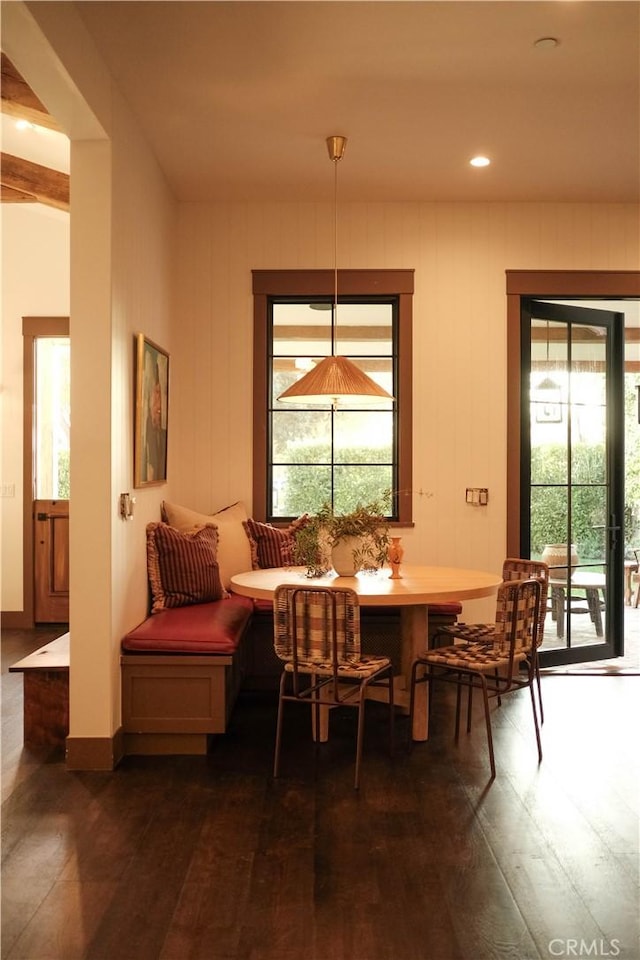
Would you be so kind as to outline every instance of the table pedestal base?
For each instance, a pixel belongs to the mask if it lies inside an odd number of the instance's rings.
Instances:
[[[428,606],[409,606],[401,608],[402,659],[401,673],[394,676],[394,704],[403,714],[408,715],[411,695],[409,680],[413,663],[417,656],[428,648]],[[412,734],[412,739],[416,741],[424,741],[428,739],[428,684],[419,684],[416,688]],[[315,714],[312,710],[312,731],[314,739],[324,742],[328,741],[329,727],[329,708],[321,708],[319,736],[315,729]],[[367,699],[387,703],[387,694],[383,687],[369,687],[366,692]]]

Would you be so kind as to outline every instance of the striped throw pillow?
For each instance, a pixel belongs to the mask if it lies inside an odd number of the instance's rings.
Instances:
[[[250,518],[243,522],[251,547],[252,565],[253,569],[261,569],[290,566],[294,564],[295,534],[300,529],[308,522],[308,515],[306,514],[294,520],[287,528],[277,528],[270,524],[260,522]]]
[[[227,595],[221,582],[217,557],[218,532],[215,525],[208,524],[197,530],[189,532],[181,532],[165,523],[157,522],[147,524],[147,565],[152,597],[152,613],[170,608],[219,600]]]

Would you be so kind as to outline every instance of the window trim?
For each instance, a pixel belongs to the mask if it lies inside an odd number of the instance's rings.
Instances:
[[[333,295],[335,275],[333,270],[253,270],[254,322],[253,395],[253,514],[256,519],[265,521],[268,445],[267,414],[265,402],[268,379],[268,302],[270,297],[308,297]],[[343,296],[393,296],[398,298],[398,378],[396,395],[398,432],[398,526],[412,525],[412,314],[414,283],[414,270],[338,270],[338,291]]]

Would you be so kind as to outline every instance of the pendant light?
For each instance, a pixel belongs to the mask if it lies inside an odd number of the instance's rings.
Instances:
[[[559,402],[561,394],[561,386],[547,374],[543,380],[537,385],[537,391],[543,393],[542,401],[551,402]],[[549,348],[549,322],[547,319],[546,324],[546,366],[548,370],[550,365]]]
[[[367,403],[377,400],[393,400],[392,396],[383,388],[346,357],[335,355],[338,298],[337,235],[337,167],[344,154],[347,138],[340,136],[330,136],[326,141],[330,159],[334,164],[334,291],[331,328],[331,355],[323,359],[308,372],[277,397],[278,401],[296,403],[303,405],[325,405],[330,403],[335,406],[341,402],[348,402],[352,405]]]

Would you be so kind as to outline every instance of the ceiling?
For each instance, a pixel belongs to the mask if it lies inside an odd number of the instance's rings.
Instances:
[[[140,124],[177,198],[184,201],[225,199],[313,201],[332,197],[332,175],[324,138],[335,133],[348,136],[348,146],[339,171],[341,199],[360,201],[575,201],[624,202],[640,200],[640,4],[634,0],[523,2],[380,0],[360,2],[189,2],[79,0],[74,4]],[[472,169],[468,160],[479,152],[493,159],[488,168]],[[557,46],[535,46],[537,39],[555,37]]]

